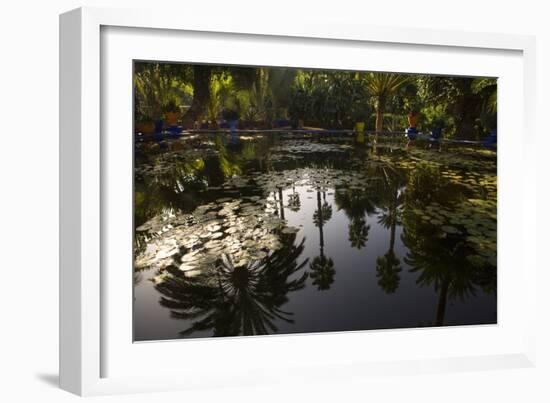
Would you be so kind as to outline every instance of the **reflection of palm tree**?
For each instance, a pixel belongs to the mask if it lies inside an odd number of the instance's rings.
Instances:
[[[390,243],[388,251],[382,256],[377,258],[376,263],[376,268],[379,286],[388,294],[393,293],[397,290],[400,282],[400,278],[399,274],[402,270],[400,265],[400,261],[395,254],[394,250],[396,231],[396,226],[400,224],[401,216],[401,209],[403,201],[403,196],[400,190],[400,177],[393,171],[388,172],[384,171],[383,182],[384,186],[383,197],[383,205],[381,209],[381,214],[378,221],[383,226],[390,229]]]
[[[375,207],[370,194],[366,188],[364,189],[338,188],[335,193],[335,202],[339,209],[343,209],[346,215],[349,219],[348,230],[348,238],[352,247],[359,249],[365,247],[368,240],[368,235],[370,228],[365,219],[365,215],[374,213]]]
[[[376,258],[376,268],[378,281],[378,285],[388,294],[394,293],[397,289],[400,282],[400,278],[399,274],[402,270],[400,265],[400,261],[396,256],[393,250],[389,250],[384,256]]]
[[[317,286],[319,290],[328,290],[334,281],[334,277],[335,273],[333,260],[331,258],[327,258],[323,253],[321,248],[321,254],[315,257],[310,264],[311,273],[310,275],[313,280],[313,285]]]
[[[382,256],[377,258],[376,263],[376,267],[378,282],[379,286],[388,294],[394,293],[397,289],[400,282],[400,278],[399,274],[402,270],[400,265],[400,261],[394,253],[396,226],[399,220],[399,211],[398,209],[399,197],[396,189],[395,197],[392,198],[389,207],[383,211],[382,215],[379,220],[380,223],[387,228],[390,227],[390,245],[388,251]]]
[[[321,228],[322,232],[322,227],[325,223],[331,219],[332,215],[332,207],[326,200],[326,196],[323,191],[323,201],[321,204],[321,192],[317,190],[318,207],[313,216],[313,220],[316,226]]]
[[[348,226],[348,238],[353,248],[362,249],[366,244],[368,237],[370,226],[366,224],[366,220],[362,217],[352,218]]]
[[[317,209],[314,213],[313,218],[314,223],[319,229],[319,235],[320,255],[314,258],[310,264],[310,268],[312,271],[310,275],[313,280],[313,284],[317,286],[319,290],[328,290],[333,282],[335,273],[333,260],[324,255],[324,242],[323,225],[331,218],[332,212],[332,208],[326,201],[322,204],[321,199],[321,192],[317,190]]]
[[[288,206],[291,211],[295,212],[299,211],[301,206],[301,202],[299,193],[295,191],[295,187],[293,183],[292,189],[292,193],[288,195]]]
[[[167,268],[169,275],[154,287],[163,294],[160,304],[171,309],[172,317],[193,321],[189,328],[180,333],[186,336],[196,331],[204,331],[212,329],[214,336],[229,336],[273,333],[277,331],[276,320],[292,323],[292,313],[281,310],[281,306],[288,302],[287,293],[304,288],[307,273],[295,276],[307,263],[307,259],[298,264],[297,260],[304,250],[304,239],[298,246],[294,245],[295,235],[286,235],[283,248],[260,260],[254,261],[242,266],[235,266],[231,258],[225,255],[214,265],[195,276],[188,277],[176,267]]]
[[[409,250],[404,260],[411,267],[410,271],[419,273],[417,284],[428,286],[433,286],[438,295],[438,299],[435,317],[435,325],[440,326],[444,324],[447,301],[454,298],[464,299],[471,295],[476,295],[476,286],[480,286],[485,292],[493,292],[496,288],[496,271],[490,266],[477,267],[466,260],[472,252],[465,239],[455,237],[441,236],[429,223],[419,220],[417,215],[412,212],[416,208],[420,208],[436,197],[446,198],[450,197],[449,192],[442,191],[444,184],[438,171],[429,166],[418,164],[416,170],[411,172],[406,192],[407,213],[403,215],[403,231],[402,240]],[[436,194],[433,189],[441,190]],[[461,195],[454,193],[454,198]],[[445,200],[436,199],[441,203]]]
[[[280,211],[280,215],[281,219],[285,220],[284,211],[284,205],[283,198],[282,187],[279,187],[278,189],[279,201]]]
[[[444,324],[447,300],[450,298],[459,298],[463,300],[469,296],[476,294],[475,285],[479,274],[472,265],[468,264],[464,259],[463,256],[455,255],[452,245],[448,245],[452,249],[448,249],[432,238],[433,235],[426,235],[431,238],[435,245],[424,251],[412,249],[406,255],[405,262],[412,267],[410,271],[420,273],[416,283],[423,285],[433,285],[438,295],[438,300],[435,318],[435,325],[440,326]],[[405,244],[409,244],[409,239],[415,237],[408,229],[404,234],[404,240]],[[436,248],[441,250],[433,250],[436,244],[440,244]],[[424,245],[424,240],[420,242]]]

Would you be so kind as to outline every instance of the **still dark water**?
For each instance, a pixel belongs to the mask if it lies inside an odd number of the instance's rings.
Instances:
[[[143,143],[136,148],[135,181],[134,341],[221,336],[294,333],[496,323],[496,152],[458,147],[441,153],[419,147],[406,151],[401,146],[368,147],[349,138],[325,139],[268,135],[242,138],[237,143],[223,135],[172,140],[166,148]]]

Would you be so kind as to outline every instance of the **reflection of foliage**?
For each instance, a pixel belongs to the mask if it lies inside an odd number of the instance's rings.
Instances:
[[[331,218],[332,212],[332,208],[326,201],[321,204],[321,192],[317,190],[317,209],[314,213],[313,218],[314,223],[319,229],[319,241],[320,255],[314,258],[310,265],[312,271],[311,276],[313,280],[313,285],[317,285],[319,290],[328,290],[333,282],[335,273],[333,260],[324,256],[324,242],[323,225]]]
[[[303,289],[308,273],[297,274],[307,264],[307,259],[298,264],[297,260],[304,250],[304,240],[297,246],[293,244],[295,236],[290,236],[285,239],[285,247],[260,260],[255,261],[243,266],[235,266],[231,258],[225,255],[214,265],[195,276],[188,277],[176,267],[166,269],[169,274],[155,287],[162,295],[161,304],[171,309],[172,317],[193,320],[192,326],[180,333],[186,336],[196,331],[212,330],[214,336],[227,336],[265,334],[277,332],[276,320],[292,323],[292,313],[284,311],[280,308],[288,301],[287,293]]]
[[[315,257],[310,264],[311,271],[310,276],[313,280],[313,285],[317,286],[319,290],[328,290],[330,286],[334,281],[334,277],[335,273],[334,264],[333,260],[323,255]]]
[[[331,219],[332,215],[332,206],[326,202],[323,202],[323,203],[320,208],[319,208],[314,212],[313,216],[313,220],[316,226],[319,227]]]
[[[283,190],[288,197],[287,212],[305,209],[319,231],[319,254],[308,262],[314,288],[328,290],[335,281],[335,263],[330,256],[325,256],[324,239],[327,221],[343,218],[333,215],[331,202],[348,217],[348,248],[364,248],[368,240],[370,224],[376,218],[390,238],[389,248],[376,254],[376,273],[379,286],[387,293],[395,293],[400,285],[401,267],[400,257],[418,276],[418,284],[434,288],[439,294],[436,324],[444,324],[445,304],[449,298],[466,298],[477,290],[493,293],[496,288],[496,176],[491,171],[496,158],[483,158],[479,151],[469,157],[463,150],[441,154],[416,149],[407,154],[394,150],[390,156],[382,149],[377,156],[359,154],[325,139],[321,141],[285,141],[270,135],[253,141],[244,140],[238,147],[226,146],[221,134],[213,145],[211,136],[199,137],[190,144],[202,152],[184,160],[186,165],[179,168],[169,160],[172,151],[162,154],[170,168],[157,176],[159,166],[153,162],[148,168],[152,174],[144,180],[136,175],[136,217],[185,208],[190,214],[196,206],[205,207],[203,214],[195,217],[207,220],[221,220],[215,208],[228,203],[227,199],[239,200],[245,206],[233,213],[248,223],[260,210],[283,218]],[[253,266],[232,255],[237,263],[217,261],[218,270],[210,268],[193,278],[172,267],[165,273],[172,273],[159,286],[171,282],[173,294],[179,293],[187,299],[173,312],[192,323],[193,330],[210,329],[220,335],[273,332],[273,326],[291,317],[265,295],[257,291],[259,275]],[[305,202],[306,189],[317,188],[317,209]],[[399,226],[403,225],[403,244],[394,249],[396,234],[401,232]],[[180,303],[169,294],[165,294],[166,305]],[[324,200],[324,190],[333,193],[335,199]],[[175,219],[176,225],[189,228],[191,224]],[[274,220],[273,227],[280,228],[282,220]],[[144,207],[159,207],[156,213]],[[260,262],[264,255],[252,258]],[[163,231],[166,223],[156,227]],[[296,231],[312,230],[310,226]],[[471,160],[477,165],[464,165]],[[478,194],[477,187],[486,189]],[[471,227],[474,232],[465,232]]]
[[[134,197],[135,215],[135,222],[136,228],[148,219],[165,211],[178,210],[195,205],[195,203],[188,203],[189,197],[193,192],[203,190],[207,185],[204,176],[206,166],[204,159],[192,155],[182,156],[183,158],[166,161],[162,158],[158,158],[153,162],[149,172],[145,173],[146,180],[136,181]],[[169,165],[169,169],[162,170],[162,174],[157,175],[150,172],[160,171],[162,165]]]
[[[489,259],[477,255],[475,247],[465,236],[460,235],[462,230],[452,226],[441,225],[441,216],[435,206],[439,206],[440,212],[443,204],[457,203],[462,199],[457,187],[452,187],[448,179],[443,178],[437,167],[425,163],[417,165],[416,169],[410,172],[409,183],[406,192],[406,212],[403,216],[403,230],[402,240],[409,250],[404,260],[411,267],[410,271],[420,273],[416,283],[426,286],[432,285],[439,294],[435,321],[435,325],[444,325],[447,300],[458,298],[462,300],[476,294],[476,288],[480,287],[486,292],[493,292],[496,288],[496,272]],[[445,214],[458,222],[465,222],[461,216],[455,212],[459,210],[459,205],[455,204],[454,213],[450,213],[449,209],[445,210]],[[472,216],[479,216],[473,208],[470,215],[466,220],[468,227]],[[419,219],[419,213],[426,217],[430,214],[438,218],[426,219]],[[466,209],[470,203],[463,203]],[[479,239],[483,244],[485,239]]]
[[[240,175],[242,171],[241,166],[242,164],[238,156],[233,154],[229,153],[226,147],[223,143],[219,137],[216,140],[216,146],[218,153],[219,166],[224,178],[230,178],[236,175]]]
[[[420,162],[415,168],[409,176],[407,187],[407,197],[409,202],[416,202],[422,205],[426,205],[433,201],[442,202],[446,201],[447,195],[451,195],[452,193],[442,191],[449,185],[449,181],[442,177],[438,167],[433,164],[425,162]]]
[[[390,245],[388,250],[384,256],[377,258],[376,262],[378,283],[383,290],[387,293],[394,293],[399,285],[400,279],[399,274],[401,271],[400,262],[394,252],[396,226],[400,221],[401,212],[399,207],[402,202],[402,198],[395,187],[389,200],[387,205],[382,208],[382,214],[379,219],[379,223],[385,227],[390,229]]]
[[[426,286],[432,285],[439,294],[435,325],[443,325],[444,321],[447,298],[459,298],[463,300],[467,297],[476,293],[475,286],[478,282],[480,271],[474,266],[468,263],[464,256],[463,244],[452,240],[443,240],[434,238],[434,230],[415,226],[415,224],[409,222],[403,234],[403,241],[409,249],[404,261],[411,267],[410,272],[420,272],[417,280],[418,284]]]
[[[297,191],[296,193],[293,185],[293,191],[292,193],[288,195],[288,206],[291,211],[296,212],[300,210],[301,204],[300,195]]]
[[[402,207],[404,198],[401,188],[404,183],[404,179],[403,175],[393,168],[384,164],[377,165],[381,173],[382,180],[380,181],[381,189],[379,189],[381,201],[380,214],[378,221],[382,226],[390,230],[390,241],[388,250],[383,256],[379,256],[376,261],[376,267],[378,282],[379,286],[388,294],[394,293],[398,288],[400,281],[399,273],[403,270],[400,265],[400,261],[397,257],[394,252],[397,225],[401,224]]]
[[[376,259],[376,268],[378,281],[378,285],[388,294],[394,293],[397,289],[400,282],[400,278],[399,274],[402,270],[399,260],[391,248],[385,255]]]
[[[351,219],[348,228],[348,238],[352,247],[354,248],[361,249],[365,246],[368,240],[368,236],[370,228],[370,225],[367,225],[365,219],[361,217]]]
[[[343,209],[346,214],[350,219],[363,217],[366,214],[372,214],[375,210],[375,205],[369,192],[362,190],[341,187],[336,190],[334,198],[338,209]]]

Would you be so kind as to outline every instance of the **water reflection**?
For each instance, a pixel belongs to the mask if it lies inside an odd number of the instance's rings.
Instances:
[[[311,272],[311,276],[313,280],[313,284],[320,290],[328,290],[334,281],[335,270],[333,260],[329,257],[325,256],[324,249],[324,243],[323,226],[329,221],[332,216],[332,208],[325,200],[321,203],[321,193],[318,189],[317,194],[317,208],[313,215],[313,221],[319,229],[319,256],[314,257],[310,265]]]
[[[148,296],[155,298],[168,317],[156,312],[161,338],[224,336],[408,326],[412,323],[449,324],[489,323],[496,321],[496,155],[469,149],[445,153],[378,147],[375,154],[345,138],[328,140],[267,136],[240,139],[235,145],[222,135],[177,139],[163,151],[143,145],[136,157],[135,180],[135,269],[136,304],[135,329],[147,329],[145,316],[150,318],[154,309]],[[375,308],[396,312],[386,322],[371,314]],[[418,300],[418,313],[398,313]],[[349,266],[361,264],[365,269],[351,274]],[[136,340],[148,339],[145,330],[138,330]],[[331,315],[319,312],[322,306],[331,306]],[[352,301],[369,300],[369,305],[358,304]],[[431,305],[431,319],[425,318]]]
[[[471,211],[473,217],[460,219],[459,210],[454,214],[441,207],[445,204],[461,203],[465,193],[453,189],[456,185],[442,177],[434,166],[423,164],[410,173],[406,194],[407,205],[411,212],[428,202],[432,219],[419,219],[413,214],[405,214],[403,241],[408,250],[405,260],[413,272],[418,273],[417,284],[432,287],[438,292],[437,307],[433,324],[439,326],[444,324],[448,299],[458,299],[463,300],[476,295],[479,286],[487,293],[496,293],[496,274],[492,259],[484,259],[476,253],[472,243],[476,240],[464,236],[459,227],[443,225],[445,217],[451,217],[450,222],[469,228],[477,217],[481,225],[475,225],[474,228],[483,228],[485,221],[483,210]],[[496,254],[496,238],[494,246]]]
[[[189,335],[196,331],[211,330],[213,336],[228,336],[276,333],[275,318],[292,324],[292,313],[280,309],[288,300],[287,293],[303,289],[308,273],[302,272],[299,276],[294,275],[307,264],[307,259],[297,262],[303,250],[303,239],[298,245],[294,245],[295,235],[285,235],[282,240],[284,247],[259,260],[253,260],[239,266],[230,255],[222,254],[220,259],[196,275],[189,276],[173,265],[166,268],[169,275],[155,286],[162,295],[160,302],[162,306],[169,308],[174,318],[185,319],[191,322],[188,328],[180,332],[181,336]]]
[[[382,175],[382,180],[383,186],[379,191],[382,196],[381,209],[381,213],[379,217],[379,222],[385,228],[389,229],[390,235],[389,247],[387,251],[384,255],[377,258],[376,263],[376,269],[379,286],[388,294],[394,293],[399,286],[400,281],[401,263],[394,251],[397,224],[401,224],[402,207],[404,198],[402,190],[403,182],[403,177],[397,172],[389,167],[383,167],[384,175]]]

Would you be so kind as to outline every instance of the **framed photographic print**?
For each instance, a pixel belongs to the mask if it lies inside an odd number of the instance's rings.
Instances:
[[[534,303],[533,246],[525,236],[534,226],[534,213],[525,207],[533,191],[530,182],[532,141],[533,39],[522,36],[377,28],[309,23],[284,28],[275,24],[239,24],[224,19],[184,23],[160,13],[131,10],[79,9],[61,16],[61,153],[60,377],[62,387],[77,394],[101,394],[269,382],[300,378],[331,379],[347,374],[393,373],[530,366],[534,357],[531,309]]]

